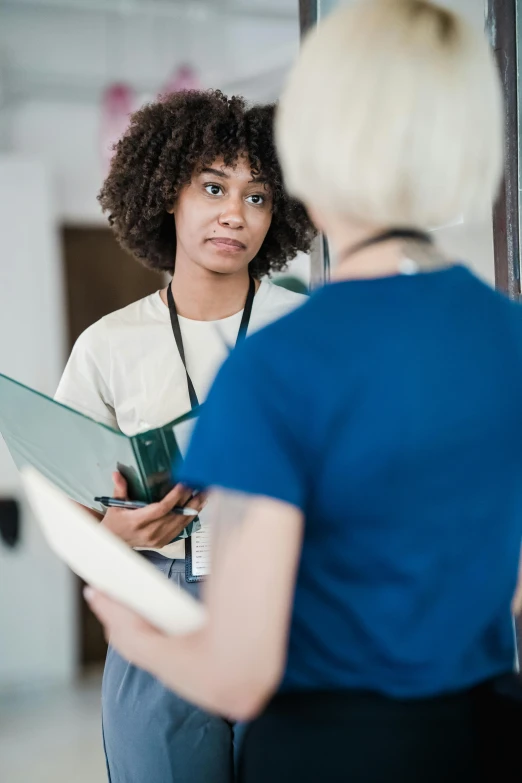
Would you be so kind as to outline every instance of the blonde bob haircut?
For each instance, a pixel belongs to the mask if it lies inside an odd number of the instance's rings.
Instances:
[[[500,84],[493,58],[485,39],[459,16],[426,0],[366,0],[335,11],[307,37],[281,97],[276,123],[277,142],[288,190],[309,206],[334,214],[382,226],[437,227],[462,216],[479,216],[491,210],[501,176],[503,153],[503,116]]]

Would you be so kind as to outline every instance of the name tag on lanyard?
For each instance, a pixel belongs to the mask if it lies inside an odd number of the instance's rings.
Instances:
[[[185,540],[186,582],[202,582],[210,571],[210,528],[205,524],[204,513],[201,522],[201,529],[187,538]],[[192,410],[200,405],[198,397],[187,367],[183,342],[178,315],[172,292],[172,288],[169,284],[167,291],[167,298],[172,329],[177,349],[186,373],[187,387]],[[255,279],[250,278],[248,292],[236,342],[236,346],[246,337],[248,330],[255,293]]]

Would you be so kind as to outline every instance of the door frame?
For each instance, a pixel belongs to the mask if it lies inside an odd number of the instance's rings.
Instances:
[[[522,31],[520,21],[520,0],[486,0],[486,28],[500,73],[505,107],[505,153],[504,176],[500,191],[493,209],[493,227],[495,274],[496,287],[509,295],[512,299],[519,299],[521,294],[520,267],[520,225],[519,202],[520,178],[520,123],[518,107],[520,89],[519,70],[519,62],[522,52],[518,51],[517,40],[522,44]]]

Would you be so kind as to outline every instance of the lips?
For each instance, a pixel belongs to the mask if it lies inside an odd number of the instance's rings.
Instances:
[[[214,237],[207,240],[218,248],[227,249],[232,251],[236,250],[242,250],[247,249],[245,245],[237,240],[225,237]]]

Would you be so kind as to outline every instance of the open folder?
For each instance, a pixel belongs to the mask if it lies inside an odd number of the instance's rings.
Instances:
[[[95,496],[110,496],[112,492],[112,471],[119,470],[126,480],[130,499],[146,502],[156,502],[165,496],[175,483],[172,467],[180,463],[185,453],[199,411],[194,410],[162,427],[129,437],[120,431],[98,422],[0,373],[0,431],[18,469],[31,465],[77,502],[100,512],[103,507],[93,500]],[[199,527],[199,522],[193,520],[180,537],[186,537]]]
[[[171,635],[192,632],[200,628],[205,622],[205,610],[197,600],[167,579],[147,561],[92,518],[90,514],[69,500],[65,495],[33,468],[26,467],[21,470],[22,483],[32,509],[50,546],[81,578],[94,587],[133,609],[158,628]]]

